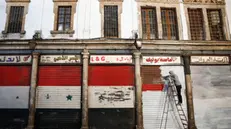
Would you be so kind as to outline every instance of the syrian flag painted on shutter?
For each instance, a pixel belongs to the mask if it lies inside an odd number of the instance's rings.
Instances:
[[[28,109],[29,95],[30,75],[30,69],[32,69],[28,66],[0,66],[0,72],[1,70],[0,79],[0,109]]]

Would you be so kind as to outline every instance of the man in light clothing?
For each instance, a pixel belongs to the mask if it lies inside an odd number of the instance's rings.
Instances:
[[[182,102],[181,89],[182,87],[178,77],[173,71],[169,71],[170,76],[174,83],[176,87],[177,91],[178,100],[178,104],[180,104],[181,106]]]

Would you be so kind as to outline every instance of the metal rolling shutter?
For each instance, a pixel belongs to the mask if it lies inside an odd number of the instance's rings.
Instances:
[[[143,101],[143,117],[144,127],[148,129],[151,129],[158,128],[159,122],[159,118],[160,113],[162,113],[160,109],[159,110],[160,104],[159,106],[160,102],[161,98],[160,99],[161,94],[160,90],[161,91],[163,87],[163,84],[161,80],[161,71],[160,66],[142,66],[141,69],[141,74],[143,86],[142,87],[143,93],[142,97]]]
[[[191,72],[193,91],[193,100],[194,104],[195,120],[198,128],[220,128],[230,128],[231,126],[230,119],[231,121],[231,102],[230,104],[231,98],[231,75],[230,66],[228,65],[208,65],[204,66],[200,65],[197,66],[195,65],[190,66]]]
[[[39,71],[39,77],[36,98],[37,96],[36,124],[36,128],[39,129],[49,128],[50,129],[75,129],[81,127],[81,111],[80,109],[81,105],[80,100],[81,102],[81,66],[40,66]]]
[[[149,90],[153,91],[158,90],[156,91],[161,90],[162,90],[163,86],[162,84],[164,83],[161,81],[161,73],[160,66],[142,66],[141,69],[141,75],[142,79],[143,87],[142,87],[144,91]]]
[[[31,67],[29,66],[0,66],[0,72],[1,70],[0,76],[1,80],[0,78],[0,86],[29,86],[30,84],[30,71]]]
[[[40,66],[39,71],[39,75],[38,86],[80,86],[81,80],[81,66]]]
[[[0,128],[3,129],[9,129],[7,128],[15,129],[19,129],[24,128],[27,126],[28,118],[28,107],[29,93],[30,77],[30,73],[31,67],[29,66],[0,66],[0,72],[1,70],[0,77],[0,122]]]
[[[94,85],[107,86],[112,85],[116,86],[121,85],[128,85],[133,86],[134,84],[134,67],[132,66],[107,66],[103,65],[105,66],[89,66],[89,85]]]
[[[134,96],[134,67],[126,65],[101,65],[99,66],[90,66],[89,69],[89,127],[96,129],[129,129],[134,128],[135,119]]]

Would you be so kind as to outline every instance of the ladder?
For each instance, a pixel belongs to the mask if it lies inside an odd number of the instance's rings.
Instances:
[[[174,100],[177,111],[179,115],[179,117],[183,126],[184,129],[188,129],[188,121],[183,109],[181,105],[177,104],[178,102],[177,92],[174,82],[170,79],[172,78],[168,77],[169,81],[169,90],[171,87],[171,92],[173,93],[170,93],[171,96]]]
[[[164,129],[166,129],[168,116],[169,106],[169,101],[170,103],[169,98],[169,91],[167,86],[167,90],[165,98],[164,106],[162,115],[161,119],[160,128],[158,129],[162,129],[162,124],[164,127]],[[163,124],[164,122],[164,126]],[[165,90],[165,87],[164,88]]]

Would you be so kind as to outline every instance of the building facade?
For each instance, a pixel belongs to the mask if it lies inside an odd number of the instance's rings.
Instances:
[[[231,110],[230,106],[231,72],[230,68],[231,46],[231,39],[229,23],[231,22],[230,9],[231,5],[230,1],[219,0],[88,0],[6,0],[0,2],[0,72],[0,125],[0,129],[81,129],[163,129],[197,129],[227,129],[231,127]],[[170,70],[174,72],[179,78],[183,100],[181,107],[185,115],[185,122],[178,108],[175,104],[175,99],[168,99],[168,84],[164,77],[169,75]],[[136,46],[139,42],[142,46]]]

